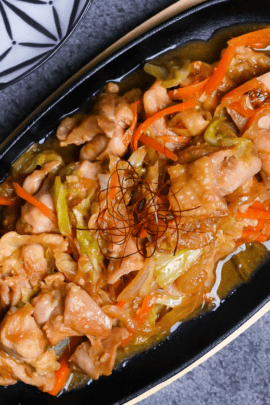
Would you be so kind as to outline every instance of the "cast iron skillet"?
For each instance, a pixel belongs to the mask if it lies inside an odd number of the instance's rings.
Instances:
[[[270,280],[269,263],[265,263],[254,275],[251,282],[240,287],[232,294],[214,311],[182,325],[178,329],[171,337],[153,348],[132,358],[125,365],[115,370],[110,377],[103,377],[87,386],[64,394],[56,399],[22,383],[0,389],[0,404],[30,404],[34,399],[37,404],[68,404],[72,405],[88,403],[102,405],[123,404],[176,374],[198,359],[227,337],[260,309],[270,298]],[[8,171],[11,163],[33,142],[37,142],[54,133],[61,117],[77,108],[102,89],[106,81],[122,78],[130,72],[142,67],[145,60],[154,56],[169,48],[182,45],[190,41],[207,40],[220,28],[243,24],[270,24],[270,9],[269,0],[213,0],[193,8],[173,18],[143,35],[116,52],[100,63],[69,83],[65,89],[55,93],[52,98],[18,129],[11,136],[2,147],[1,152],[0,179],[4,178]]]

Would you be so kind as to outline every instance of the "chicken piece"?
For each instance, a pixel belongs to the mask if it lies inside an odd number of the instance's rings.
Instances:
[[[66,139],[71,132],[80,122],[83,118],[85,116],[81,113],[76,113],[78,114],[75,114],[71,117],[65,117],[61,122],[57,130],[56,137],[61,141],[67,140]]]
[[[112,321],[102,310],[90,296],[82,289],[74,284],[70,283],[69,286],[69,290],[66,295],[65,302],[64,321],[65,325],[69,327],[83,335],[90,335],[98,338],[100,337],[104,338],[109,336],[112,328]]]
[[[23,302],[25,303],[27,299],[28,300],[32,293],[32,287],[27,278],[22,276],[14,276],[10,277],[6,277],[0,278],[0,300],[4,305],[9,306],[16,306]]]
[[[44,325],[50,318],[54,318],[64,313],[64,302],[66,294],[66,283],[64,282],[65,278],[63,274],[59,273],[54,274],[46,277],[43,284],[41,286],[41,290],[39,294],[32,300],[32,305],[34,309],[33,315],[36,322],[39,326]]]
[[[108,268],[108,278],[107,280],[109,284],[114,284],[118,279],[124,275],[128,274],[133,271],[138,271],[143,267],[144,263],[144,258],[138,253],[138,249],[135,242],[133,238],[130,238],[120,251],[118,255],[122,257],[129,256],[122,259],[111,259]],[[116,248],[112,247],[111,246],[112,254],[116,252]]]
[[[29,303],[19,309],[13,307],[7,313],[0,326],[0,341],[5,350],[15,353],[15,355],[24,360],[32,360],[42,355],[45,350],[47,343],[42,331],[40,330],[32,316],[33,312],[33,308]]]
[[[45,333],[48,340],[52,346],[53,346],[57,345],[60,341],[68,337],[77,336],[81,336],[81,334],[65,325],[64,322],[64,317],[63,315],[59,315],[55,317],[53,317],[50,319],[44,324],[42,328]]]
[[[215,184],[215,176],[211,157],[205,156],[189,164],[183,165],[178,164],[174,166],[169,167],[168,171],[171,179],[171,186],[169,196],[172,209],[177,212],[181,211],[181,216],[198,215],[208,215],[215,212],[217,210],[227,210],[227,206],[225,201],[221,196]]]
[[[255,124],[255,128],[252,128],[245,133],[245,136],[252,140],[256,150],[260,157],[262,162],[262,169],[261,174],[265,184],[269,190],[270,188],[270,118],[269,111],[265,111],[264,115],[260,116],[258,120]]]
[[[44,279],[47,274],[48,276],[49,269],[47,263],[47,261],[44,256],[44,248],[39,244],[33,244],[29,245],[26,245],[22,247],[21,255],[24,263],[24,267],[26,271],[27,276],[33,286],[36,285],[40,281]]]
[[[268,72],[250,81],[250,86],[255,87],[249,91],[246,91],[246,82],[245,85],[245,89],[242,96],[237,96],[239,104],[239,101],[244,108],[251,111],[260,107],[266,102],[270,101],[270,72]],[[246,126],[248,121],[248,117],[242,115],[241,112],[235,110],[233,104],[235,100],[235,96],[234,95],[225,97],[224,104],[226,107],[228,113],[240,131],[244,130]]]
[[[91,162],[95,161],[98,156],[105,150],[109,142],[109,138],[108,138],[104,135],[96,135],[91,141],[86,143],[81,149],[80,154],[80,159],[83,160],[87,160]]]
[[[45,215],[37,208],[27,202],[21,209],[21,217],[23,221],[27,224],[26,230],[29,231],[26,233],[36,234],[52,232],[57,230],[55,224]],[[53,199],[51,194],[47,191],[47,187],[45,184],[41,189],[35,196],[35,197],[53,211],[55,212],[55,207]]]
[[[227,74],[228,77],[238,83],[242,83],[250,79],[255,76],[261,75],[270,69],[270,58],[262,52],[256,51],[248,47],[242,46],[238,46],[235,51],[235,55],[230,65],[230,68]]]
[[[125,129],[120,126],[114,131],[114,136],[110,139],[108,144],[106,148],[97,158],[98,160],[102,160],[108,157],[109,154],[111,154],[122,157],[125,155],[128,149],[128,145],[127,147],[123,142],[124,135],[125,131]]]
[[[163,86],[162,85],[160,81],[155,81],[155,82],[148,91],[145,92],[143,96],[143,103],[145,112],[147,117],[154,115],[154,114],[163,109],[167,107],[171,104],[171,100],[169,96],[168,97],[167,89]]]
[[[187,131],[186,136],[196,136],[202,134],[209,124],[210,123],[211,115],[206,114],[202,111],[198,111],[194,108],[186,111],[183,111],[177,114],[169,121],[169,125],[173,131],[176,130],[177,132],[177,124],[182,123],[180,129],[183,125]],[[208,120],[205,118],[209,118]]]
[[[60,314],[64,312],[64,299],[66,291],[60,290],[54,290],[50,292],[40,294],[32,300],[32,304],[34,309],[33,315],[35,320],[37,324],[41,326],[47,322],[50,318],[55,317]]]
[[[18,360],[6,353],[2,350],[0,350],[0,385],[10,385],[14,384],[19,380],[23,381],[24,383],[32,385],[37,387],[43,391],[47,392],[51,391],[54,387],[55,383],[55,372],[53,372],[59,368],[59,363],[56,362],[56,355],[54,366],[52,371],[48,372],[44,375],[37,372],[33,367],[26,363],[22,362]],[[48,358],[46,362],[48,366]],[[54,352],[53,350],[47,352]]]
[[[9,232],[4,234],[0,240],[0,266],[3,266],[6,260],[18,249],[28,244],[39,244],[45,247],[49,247],[53,252],[65,252],[68,248],[68,243],[64,240],[63,236],[54,234],[28,235],[20,235],[15,232]]]
[[[257,157],[255,155],[251,155],[248,162],[238,159],[234,157],[234,151],[231,149],[227,149],[225,150],[221,150],[212,154],[210,156],[214,169],[215,182],[218,188],[220,194],[223,198],[226,195],[230,194],[260,171],[262,164],[261,160]]]
[[[60,142],[60,146],[64,147],[70,144],[80,145],[93,139],[96,135],[101,134],[103,133],[102,129],[99,127],[96,116],[88,116],[81,121],[79,125],[72,129],[72,131],[68,134],[66,138]]]
[[[20,275],[26,277],[26,272],[23,266],[23,261],[21,257],[21,254],[19,249],[17,249],[8,257],[4,260],[3,261],[0,273],[5,276],[14,276],[14,275],[18,276]],[[1,247],[1,242],[0,245]]]
[[[26,178],[24,181],[22,188],[25,190],[30,194],[33,195],[37,193],[48,173],[49,173],[57,167],[61,163],[58,161],[53,161],[47,163],[43,165],[41,169],[37,170],[36,170],[28,176]]]
[[[112,325],[111,319],[107,316],[86,291],[72,283],[64,283],[62,278],[55,279],[50,286],[50,278],[53,276],[48,276],[45,280],[45,284],[40,294],[32,300],[34,311],[34,317],[36,321],[42,328],[51,344],[54,345],[64,338],[71,336],[89,335],[97,337],[107,337],[110,333]],[[61,278],[62,274],[58,273]]]
[[[123,339],[127,338],[128,334],[127,330],[123,327],[116,327],[113,328],[109,337],[101,341],[97,340],[91,339],[91,344],[88,342],[84,342],[79,346],[71,357],[70,360],[92,379],[97,380],[101,374],[107,376],[111,374],[115,361],[117,350],[121,343]]]
[[[86,178],[94,180],[97,180],[98,177],[97,176],[101,171],[101,163],[99,162],[91,163],[91,162],[87,160],[83,160],[83,161],[79,163],[77,171],[77,175],[80,177]]]
[[[69,254],[65,253],[55,253],[55,260],[56,268],[65,276],[68,281],[73,281],[74,277],[77,275],[78,269],[78,263],[72,259],[72,258]]]

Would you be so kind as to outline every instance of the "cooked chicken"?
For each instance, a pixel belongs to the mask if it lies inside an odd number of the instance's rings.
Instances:
[[[27,202],[21,209],[21,218],[27,225],[26,230],[28,231],[25,233],[38,234],[45,232],[52,232],[56,231],[56,227],[54,223],[37,208]],[[40,201],[53,211],[55,211],[54,202],[51,193],[47,191],[47,187],[45,184],[41,189],[34,197]]]
[[[46,348],[47,342],[43,333],[39,328],[32,316],[33,312],[33,307],[28,303],[23,307],[18,309],[14,307],[10,309],[0,325],[0,342],[4,349],[14,354],[25,361],[37,358],[42,355]]]
[[[109,337],[105,339],[100,341],[96,341],[95,339],[91,339],[91,344],[88,342],[84,342],[76,349],[75,353],[71,356],[70,360],[91,378],[95,380],[101,375],[110,375],[115,361],[117,348],[119,347],[122,342],[122,340],[128,337],[128,333],[126,329],[122,327],[113,328]]]

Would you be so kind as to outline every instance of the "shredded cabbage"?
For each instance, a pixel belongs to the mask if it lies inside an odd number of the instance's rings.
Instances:
[[[172,283],[182,274],[192,266],[203,253],[203,249],[190,250],[188,249],[183,249],[174,255],[163,254],[158,252],[156,254],[156,262],[155,269],[154,273],[156,277],[156,281],[161,288],[163,288]]]
[[[173,62],[169,62],[165,63],[164,67],[158,66],[150,63],[146,63],[144,67],[144,71],[162,82],[162,84],[165,88],[169,88],[173,87],[178,86],[181,81],[185,79],[189,75],[190,71],[190,61],[187,60],[182,67],[176,66]]]
[[[57,176],[55,179],[53,193],[56,208],[58,223],[58,227],[60,232],[63,236],[67,236],[71,235],[72,232],[69,217],[67,201],[66,202],[67,191],[61,181],[60,176]]]
[[[250,151],[252,147],[252,143],[249,139],[241,137],[242,138],[238,138],[229,127],[228,125],[221,125],[226,122],[226,117],[220,117],[212,122],[205,131],[204,136],[205,141],[212,146],[221,147],[229,147],[236,146],[235,157],[238,158],[243,155],[243,153]]]

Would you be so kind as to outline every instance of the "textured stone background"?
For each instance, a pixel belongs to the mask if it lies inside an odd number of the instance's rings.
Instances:
[[[51,59],[35,72],[12,86],[0,92],[0,136],[7,135],[38,105],[51,93],[79,69],[106,48],[138,25],[175,2],[171,0],[93,0],[92,7],[79,27],[62,48]],[[234,341],[210,359],[174,383],[141,402],[141,405],[165,404],[170,405],[265,405],[270,404],[270,312]]]

